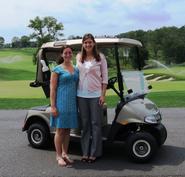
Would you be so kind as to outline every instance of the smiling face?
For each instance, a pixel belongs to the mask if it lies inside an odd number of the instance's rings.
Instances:
[[[61,55],[64,60],[64,62],[71,62],[73,53],[72,54],[72,49],[70,48],[65,48],[62,53]]]
[[[90,38],[89,38],[85,40],[84,39],[83,46],[83,47],[86,51],[87,52],[92,52],[95,45],[94,41]]]
[[[82,39],[82,42],[81,55],[82,53],[81,58],[81,62],[84,63],[84,61],[88,58],[86,57],[91,58],[95,58],[97,62],[98,61],[102,60],[100,58],[99,52],[98,52],[95,39],[93,35],[89,33],[88,33],[84,35]]]

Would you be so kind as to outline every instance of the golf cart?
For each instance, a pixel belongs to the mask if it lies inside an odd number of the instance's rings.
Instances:
[[[162,119],[160,111],[156,105],[146,97],[148,92],[149,92],[147,83],[141,70],[139,51],[142,45],[139,41],[126,38],[95,38],[99,50],[105,54],[108,62],[108,67],[112,61],[111,70],[114,76],[109,79],[108,84],[108,89],[112,89],[116,94],[119,99],[118,103],[115,106],[115,112],[113,117],[107,116],[107,107],[105,104],[102,111],[102,140],[110,142],[125,142],[128,156],[132,160],[138,162],[145,162],[152,158],[159,146],[161,146],[165,141],[167,137],[167,130],[161,122]],[[49,97],[50,89],[49,87],[51,70],[56,64],[60,54],[60,48],[64,45],[70,45],[74,50],[79,51],[83,40],[79,39],[67,40],[52,42],[50,42],[43,44],[38,53],[37,58],[37,67],[36,80],[29,85],[32,87],[39,87],[41,86],[47,98]],[[32,147],[37,148],[43,148],[49,145],[52,136],[55,132],[55,129],[49,126],[50,106],[46,105],[47,106],[40,106],[32,108],[28,110],[22,130],[27,132],[28,140]],[[80,129],[72,129],[70,134],[71,140],[76,139],[80,140]],[[132,64],[134,67],[135,71],[132,71]],[[112,54],[113,58],[109,58]],[[132,61],[131,64],[128,62]]]

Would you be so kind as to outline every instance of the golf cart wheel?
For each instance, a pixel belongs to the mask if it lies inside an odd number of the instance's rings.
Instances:
[[[164,128],[161,130],[163,130],[161,134],[161,137],[159,143],[158,141],[159,146],[162,146],[166,140],[167,138],[167,131],[163,124],[160,125]]]
[[[44,124],[40,123],[35,123],[29,126],[31,127],[28,128],[28,132],[27,133],[29,142],[32,147],[37,148],[44,148],[48,147],[50,139],[49,132],[47,128]]]
[[[133,161],[141,163],[146,162],[151,159],[151,158],[154,154],[157,149],[157,143],[154,137],[150,134],[146,132],[137,132],[137,133],[130,135],[127,140],[127,153],[129,158]]]

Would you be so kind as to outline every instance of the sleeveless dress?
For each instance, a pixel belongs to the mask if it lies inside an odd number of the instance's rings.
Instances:
[[[79,75],[79,71],[77,67],[74,67],[74,73],[71,74],[70,72],[64,69],[60,66],[58,64],[52,71],[58,74],[58,84],[56,96],[56,105],[58,113],[58,115],[57,117],[53,117],[50,113],[50,125],[51,127],[62,128],[78,128],[78,120],[77,115],[78,117],[77,110],[77,102],[76,98],[77,92],[77,87]]]

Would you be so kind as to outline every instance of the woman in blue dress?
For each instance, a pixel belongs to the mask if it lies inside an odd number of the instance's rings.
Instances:
[[[70,136],[70,129],[72,128],[76,128],[78,127],[76,98],[77,86],[79,73],[78,69],[74,66],[72,64],[72,49],[68,46],[64,46],[61,50],[61,60],[60,64],[56,66],[53,70],[51,75],[50,88],[50,97],[51,109],[50,126],[52,127],[56,127],[56,131],[54,139],[54,142],[56,150],[56,159],[58,163],[58,165],[63,166],[65,166],[73,163],[74,161],[68,157],[68,148]]]

